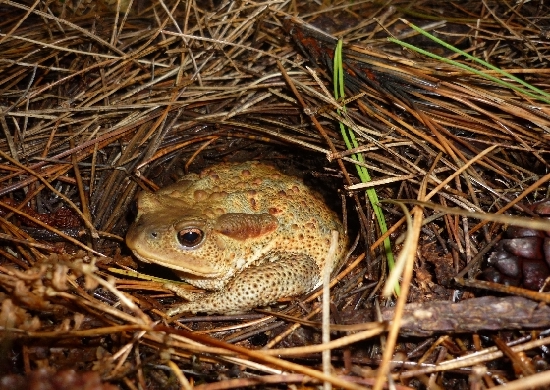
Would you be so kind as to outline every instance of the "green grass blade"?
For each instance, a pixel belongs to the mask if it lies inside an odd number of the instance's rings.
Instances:
[[[334,73],[333,77],[334,95],[335,99],[345,99],[345,87],[342,52],[342,40],[340,39],[337,44],[334,56]],[[387,233],[387,227],[384,214],[379,205],[379,201],[375,188],[368,188],[366,193],[376,218],[382,234]],[[355,134],[352,129],[347,127],[340,121],[340,130],[345,143],[348,150],[359,147],[356,139]],[[383,242],[384,249],[390,271],[394,268],[395,262],[391,246],[391,242],[388,236]],[[358,175],[362,182],[369,182],[371,179],[367,169],[361,165],[356,165]],[[351,158],[360,162],[364,162],[364,158],[362,153],[352,154]],[[398,284],[393,288],[398,296],[401,288]],[[345,105],[342,109],[337,111],[339,115],[346,111]]]
[[[464,64],[447,58],[441,57],[409,44],[391,37],[387,40],[427,56],[468,71],[495,82],[501,85],[528,96],[542,101],[546,103],[550,103],[550,94],[535,87],[521,79],[493,65],[471,55],[443,41],[424,30],[405,20],[402,20],[413,29],[437,43],[452,51],[489,69],[493,70],[525,87],[531,91],[522,88]]]

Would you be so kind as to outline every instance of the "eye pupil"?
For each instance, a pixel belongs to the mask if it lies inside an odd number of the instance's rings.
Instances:
[[[178,233],[178,240],[182,246],[187,247],[193,247],[197,245],[203,240],[204,234],[200,229],[194,228],[189,228],[183,230]]]

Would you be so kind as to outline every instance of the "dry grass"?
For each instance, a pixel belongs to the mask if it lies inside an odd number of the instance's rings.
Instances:
[[[415,210],[414,243],[405,280],[412,278],[413,254],[417,255],[408,301],[420,303],[476,292],[447,282],[463,270],[473,279],[484,253],[490,250],[507,219],[494,223],[446,212],[442,207],[453,207],[476,213],[533,215],[527,204],[549,197],[550,105],[458,68],[420,56],[387,41],[389,35],[449,58],[476,66],[414,33],[400,18],[406,18],[452,44],[519,77],[542,90],[549,91],[549,9],[544,3],[392,1],[385,3],[335,1],[303,6],[293,1],[242,2],[222,1],[97,2],[83,3],[20,0],[0,3],[0,42],[0,195],[0,289],[3,360],[0,374],[29,372],[38,368],[92,370],[121,388],[234,388],[261,384],[269,388],[282,383],[315,386],[306,380],[327,381],[340,388],[357,389],[373,386],[379,365],[380,380],[389,368],[397,388],[463,388],[468,385],[490,387],[520,378],[516,386],[548,383],[545,333],[515,331],[400,339],[393,354],[394,330],[379,322],[372,307],[388,303],[378,298],[387,273],[384,258],[375,242],[379,237],[350,155],[362,152],[381,199],[415,199],[432,202],[433,207]],[[260,312],[239,316],[165,318],[164,310],[174,299],[158,282],[136,280],[111,270],[138,268],[121,242],[128,226],[130,205],[138,189],[153,190],[189,170],[195,172],[220,160],[263,159],[293,172],[314,172],[329,197],[338,202],[337,188],[344,189],[350,233],[359,237],[357,246],[333,288],[333,320],[336,324],[330,346],[321,346],[315,320],[320,308],[316,295],[286,306],[279,317]],[[335,111],[342,105],[331,97],[332,56],[335,40],[311,29],[308,23],[344,39],[348,115],[342,120]],[[393,204],[383,205],[394,238],[404,231],[402,210]],[[348,152],[339,133],[338,118],[354,130],[360,147]],[[333,348],[333,374],[320,372],[320,351]],[[484,356],[476,361],[462,356],[475,353]],[[380,361],[386,344],[386,363]],[[522,345],[512,349],[506,341]]]

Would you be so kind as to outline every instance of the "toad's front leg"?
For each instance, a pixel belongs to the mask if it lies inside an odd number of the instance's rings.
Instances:
[[[190,293],[175,284],[168,284],[164,286],[179,295],[192,301],[172,308],[167,311],[167,315],[171,316],[185,312],[195,313],[199,312],[228,314],[244,312],[259,306],[264,306],[276,301],[281,298],[290,297],[309,292],[317,285],[320,279],[320,271],[314,259],[304,254],[283,253],[269,256],[269,259],[259,264],[248,267],[237,275],[221,291],[201,293]]]

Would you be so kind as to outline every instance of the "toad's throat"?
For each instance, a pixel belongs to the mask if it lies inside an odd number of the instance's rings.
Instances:
[[[225,272],[222,270],[216,270],[209,267],[203,266],[186,261],[184,267],[175,263],[159,257],[149,254],[146,256],[137,252],[138,251],[133,251],[134,255],[140,260],[146,263],[150,263],[157,264],[161,266],[165,267],[181,272],[198,276],[202,276],[206,278],[214,278],[222,276]]]

